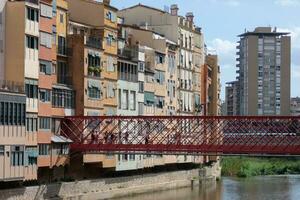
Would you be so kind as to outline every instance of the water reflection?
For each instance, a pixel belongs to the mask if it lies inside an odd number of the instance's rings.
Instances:
[[[192,188],[186,188],[174,190],[158,192],[154,192],[150,194],[145,194],[132,197],[128,197],[119,199],[120,200],[271,200],[300,200],[300,176],[271,176],[267,177],[258,177],[246,179],[230,178],[223,178],[220,182],[216,183],[210,183],[205,186],[196,187]]]

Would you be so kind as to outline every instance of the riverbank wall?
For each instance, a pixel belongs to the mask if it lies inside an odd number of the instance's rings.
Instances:
[[[0,199],[15,200],[36,200],[51,199],[55,200],[59,199],[74,200],[96,200],[116,198],[127,196],[164,190],[168,190],[178,188],[195,186],[205,180],[215,181],[220,170],[219,163],[215,163],[213,166],[200,169],[196,169],[183,171],[169,172],[142,175],[125,177],[110,178],[91,180],[78,181],[76,182],[60,183],[45,185],[5,190],[0,190]]]

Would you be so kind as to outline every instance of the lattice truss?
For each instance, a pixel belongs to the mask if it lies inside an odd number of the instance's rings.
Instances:
[[[180,116],[157,117],[159,116],[121,117],[108,116],[106,117],[98,116],[96,117],[67,117],[61,121],[61,135],[62,135],[72,140],[71,150],[85,152],[112,152],[121,153],[125,152],[149,154],[191,154],[214,155],[248,154],[255,155],[300,155],[300,117],[234,117]]]

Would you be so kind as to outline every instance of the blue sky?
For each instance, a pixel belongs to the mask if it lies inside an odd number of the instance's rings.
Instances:
[[[163,9],[165,5],[178,4],[180,15],[184,15],[188,12],[194,12],[196,24],[201,27],[204,33],[205,41],[209,49],[214,49],[218,54],[220,58],[222,89],[222,98],[224,98],[224,86],[227,81],[235,80],[236,74],[235,75],[236,43],[238,40],[237,35],[244,32],[245,29],[252,31],[257,26],[268,26],[277,27],[279,30],[291,32],[292,40],[292,68],[291,72],[292,82],[292,96],[300,96],[300,0],[112,0],[112,5],[120,9],[128,7],[139,3]]]

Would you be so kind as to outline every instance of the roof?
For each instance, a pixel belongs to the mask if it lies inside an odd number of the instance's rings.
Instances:
[[[54,135],[56,136],[53,136],[51,137],[51,141],[54,143],[72,143],[73,141],[62,136]]]
[[[124,9],[118,10],[121,11],[132,9],[138,7],[143,7],[149,9],[151,9],[155,11],[163,13],[164,14],[169,12],[164,11],[160,9],[156,8],[141,4],[141,3],[138,4]]]
[[[270,36],[282,36],[291,34],[288,32],[248,32],[250,31],[246,32],[242,34],[238,35],[238,37],[251,36],[249,35],[259,36],[263,35]]]

